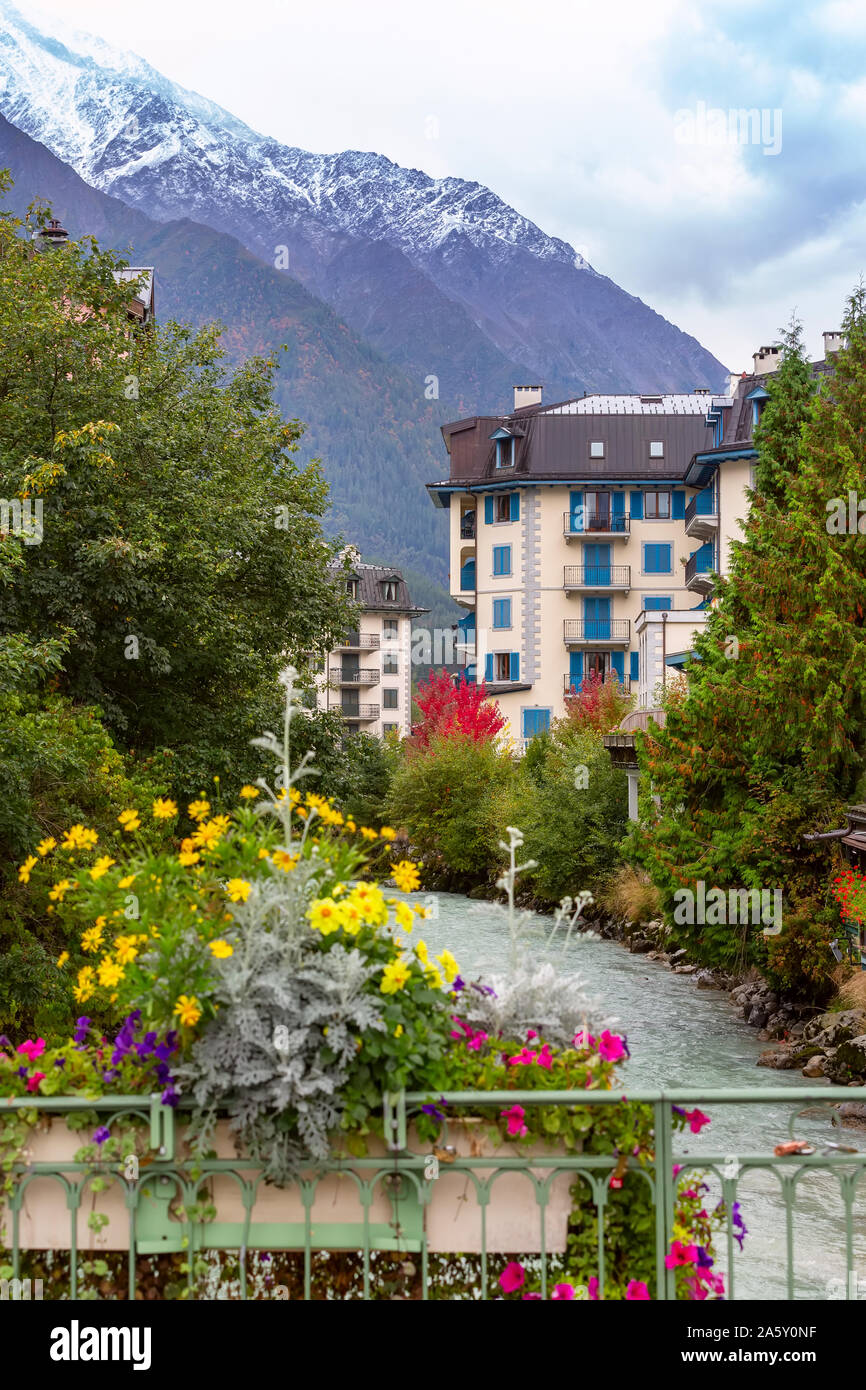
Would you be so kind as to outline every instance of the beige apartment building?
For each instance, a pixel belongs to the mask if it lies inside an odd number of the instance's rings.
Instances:
[[[361,605],[359,628],[346,634],[345,641],[330,653],[317,679],[317,708],[340,712],[348,732],[366,732],[380,737],[393,732],[404,738],[411,732],[412,640],[412,619],[428,610],[413,605],[402,572],[391,567],[362,563],[356,549],[348,552],[351,563],[348,573],[340,572],[339,583],[345,583],[350,596]]]
[[[595,395],[544,406],[541,387],[515,387],[514,408],[508,415],[471,417],[442,426],[450,463],[449,477],[427,486],[434,504],[450,512],[450,594],[467,611],[459,626],[475,664],[470,670],[498,702],[513,740],[526,742],[565,712],[565,696],[592,672],[615,675],[645,709],[653,706],[670,669],[684,664],[705,621],[715,574],[729,572],[731,542],[742,535],[756,458],[752,432],[767,398],[766,377],[780,365],[780,349],[771,346],[755,353],[752,374],[732,375],[722,394],[701,388],[687,394]],[[825,360],[813,366],[816,374],[825,368],[839,336],[825,333]]]

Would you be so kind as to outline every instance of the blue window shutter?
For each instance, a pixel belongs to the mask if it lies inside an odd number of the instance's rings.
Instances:
[[[508,575],[512,574],[511,555],[511,545],[502,547],[502,567],[501,574]]]
[[[511,607],[511,599],[510,598],[502,600],[502,626],[509,628],[512,626]]]
[[[621,684],[624,679],[624,652],[620,651],[614,651],[611,655],[611,664]]]
[[[657,568],[656,563],[656,546],[654,545],[645,543],[643,548],[644,558],[643,568],[645,573],[655,573]]]
[[[683,520],[685,512],[685,492],[681,489],[674,489],[672,496],[672,516],[674,520]]]
[[[659,563],[658,572],[667,574],[672,572],[671,548],[671,544],[662,544],[657,547],[659,554]]]
[[[630,494],[630,512],[632,520],[643,520],[643,494],[639,491],[632,491]]]
[[[485,681],[493,681],[493,655],[487,653],[485,663]]]
[[[510,520],[513,521],[519,520],[519,493],[515,492],[510,495]]]
[[[493,547],[493,571],[494,575],[498,575],[502,573],[501,565],[502,563],[502,547]]]
[[[583,531],[583,495],[582,491],[570,491],[570,507],[571,525],[570,529],[573,531]]]
[[[639,651],[630,651],[630,676],[633,683],[639,681]]]
[[[569,674],[570,684],[579,690],[583,679],[583,667],[584,655],[582,651],[574,651],[570,651]]]
[[[493,520],[493,499],[492,495],[486,495],[484,500],[485,518],[485,523],[492,524]]]
[[[614,517],[622,517],[625,513],[625,494],[620,491],[615,491],[612,496],[612,513]]]
[[[648,612],[665,611],[670,611],[672,607],[672,601],[670,596],[656,595],[651,595],[646,598],[644,605],[644,610]]]
[[[519,653],[513,651],[510,655],[510,681],[519,681]]]
[[[501,600],[493,600],[493,627],[496,628],[501,626]]]

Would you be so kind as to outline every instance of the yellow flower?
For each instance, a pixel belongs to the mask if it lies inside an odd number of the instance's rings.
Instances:
[[[459,973],[459,967],[454,956],[449,950],[445,949],[436,958],[437,962],[441,965],[446,981],[451,984]]]
[[[52,837],[48,837],[40,841],[37,847],[37,852],[39,856],[43,857],[56,847],[57,841]]]
[[[341,924],[346,931],[352,935],[357,934],[363,924],[363,917],[357,905],[348,900],[344,903],[339,905],[341,916]]]
[[[426,966],[428,962],[428,949],[424,940],[419,938],[415,945],[415,953],[422,965]]]
[[[398,956],[394,960],[384,967],[380,989],[384,994],[395,993],[404,987],[410,976],[409,968],[403,959]]]
[[[240,790],[239,794],[241,798],[249,800],[256,799],[260,794],[259,789],[250,785],[245,785]]]
[[[188,851],[182,850],[178,856],[178,861],[180,865],[186,867],[197,863],[200,859],[200,854],[194,851]]]
[[[342,924],[343,908],[330,897],[313,901],[309,911],[309,916],[312,928],[321,932],[326,935],[339,929]]]
[[[269,854],[267,850],[263,847],[258,850],[257,858],[260,860],[265,860],[269,858]]]
[[[18,869],[19,882],[26,884],[29,883],[32,869],[38,863],[38,859],[34,855],[29,855],[23,864]]]
[[[129,887],[134,882],[137,875],[136,874],[132,874],[126,876],[119,880],[118,886],[122,889]]]
[[[115,938],[115,953],[118,961],[122,966],[130,963],[134,960],[138,953],[137,938],[134,936],[127,936],[121,935]]]
[[[305,800],[307,805],[319,809],[327,804],[326,799],[322,796],[313,792],[309,792],[306,796]]]
[[[99,964],[97,970],[99,983],[106,988],[111,988],[120,982],[124,977],[125,972],[119,964],[106,955]]]
[[[176,816],[178,812],[178,808],[176,804],[173,800],[165,798],[156,798],[152,805],[152,813],[154,818],[158,820],[165,820]]]
[[[85,966],[80,969],[78,974],[77,983],[73,990],[77,1002],[82,1003],[87,1001],[95,991],[93,966]]]
[[[56,964],[57,968],[63,968],[69,959],[69,954],[67,951],[63,951],[57,959]]]
[[[201,1016],[202,1011],[198,1001],[195,997],[182,994],[178,999],[173,1012],[178,1016],[182,1027],[193,1027]]]
[[[219,939],[209,943],[209,947],[213,955],[216,959],[224,959],[233,955],[233,948],[227,941]]]
[[[416,865],[408,860],[402,860],[398,863],[391,865],[393,879],[398,889],[405,892],[416,891],[420,886],[420,877]]]
[[[425,978],[430,985],[435,988],[443,989],[443,982],[442,977],[439,971],[435,966],[431,966],[425,972]]]
[[[394,1030],[394,1036],[398,1038],[403,1034],[404,1029],[402,1024],[398,1024]]]
[[[377,832],[369,827],[363,826],[360,829],[360,833],[363,838],[367,840],[374,840],[378,838]]]
[[[210,812],[210,804],[208,800],[204,799],[196,799],[188,805],[188,812],[191,818],[197,821],[203,820]]]
[[[92,953],[97,951],[100,947],[102,943],[103,937],[101,926],[97,924],[93,927],[89,928],[82,933],[81,944],[82,950],[86,953]]]
[[[298,855],[291,855],[283,850],[275,850],[272,857],[274,864],[285,872],[289,872],[294,869],[298,861]]]
[[[66,892],[73,886],[70,880],[63,879],[52,887],[49,893],[49,898],[54,901],[63,901]]]
[[[345,823],[345,827],[350,833],[354,833],[357,829],[355,821],[350,818],[348,818]]]
[[[92,880],[96,881],[106,874],[109,867],[113,865],[116,861],[106,855],[99,858],[90,869],[89,873]]]
[[[414,914],[411,908],[406,904],[399,900],[394,909],[394,917],[397,924],[409,934],[413,930]]]
[[[231,901],[234,902],[246,902],[251,891],[251,884],[242,879],[236,878],[228,881],[226,885],[226,890]]]
[[[349,901],[358,906],[364,922],[373,925],[385,925],[388,920],[388,909],[381,891],[376,886],[362,883],[357,885],[350,895]]]
[[[139,830],[141,823],[138,812],[134,809],[129,809],[119,813],[118,820],[123,830],[129,833]]]
[[[396,831],[392,828],[388,826],[382,826],[379,833],[381,837],[387,841],[393,840],[396,836]]]
[[[228,816],[220,815],[205,823],[199,825],[198,829],[191,838],[193,844],[211,849],[215,846],[225,833],[230,823]]]
[[[98,834],[95,830],[87,829],[82,824],[75,824],[67,833],[61,845],[62,850],[69,851],[92,848],[97,843]]]

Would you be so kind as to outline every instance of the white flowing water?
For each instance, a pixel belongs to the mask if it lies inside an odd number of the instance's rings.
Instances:
[[[793,1137],[813,1143],[818,1153],[831,1142],[866,1150],[866,1132],[832,1125],[830,1106],[800,1117],[797,1092],[821,1084],[804,1080],[799,1072],[769,1070],[755,1065],[764,1045],[736,1014],[724,993],[697,988],[691,977],[675,975],[662,964],[628,952],[618,943],[573,935],[567,949],[554,945],[551,958],[584,977],[588,996],[599,999],[607,1012],[617,1018],[617,1031],[627,1035],[631,1058],[620,1068],[624,1088],[688,1088],[699,1106],[702,1089],[781,1087],[791,1090],[791,1104],[700,1105],[712,1120],[700,1135],[676,1134],[674,1140],[676,1155],[771,1155],[775,1144],[790,1139],[789,1120],[794,1114]],[[794,1209],[795,1297],[799,1299],[839,1297],[845,1279],[845,1220],[838,1179],[821,1171],[798,1182]],[[735,1264],[735,1298],[786,1299],[786,1226],[779,1181],[773,1173],[747,1171],[739,1178],[738,1195],[749,1234]],[[503,972],[507,962],[509,940],[506,916],[496,905],[445,893],[434,895],[435,917],[423,924],[423,934],[432,955],[446,947],[453,952],[466,979]],[[861,1281],[859,1297],[866,1298],[866,1175],[856,1192],[854,1267]],[[542,954],[551,926],[550,919],[538,916],[526,937]],[[725,1237],[722,1231],[716,1240],[719,1269],[726,1270]],[[718,1200],[719,1186],[711,1179],[708,1208]],[[431,899],[415,893],[406,900],[430,903]]]

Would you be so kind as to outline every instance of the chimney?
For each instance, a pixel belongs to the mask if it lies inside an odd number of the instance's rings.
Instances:
[[[539,385],[515,385],[513,389],[514,399],[513,409],[517,410],[523,407],[541,405],[543,387]]]
[[[753,374],[768,374],[776,371],[781,363],[782,351],[781,345],[772,345],[761,347],[753,356]]]
[[[731,397],[735,397],[743,374],[731,372],[728,378],[728,390],[727,394]]]
[[[693,394],[698,395],[710,395],[710,388],[707,386],[696,386],[693,390]]]
[[[843,336],[840,331],[825,331],[822,335],[823,339],[824,353],[825,360],[830,355],[838,352],[842,346]]]
[[[68,233],[57,219],[51,219],[45,227],[37,228],[33,235],[33,241],[37,251],[45,251],[67,243],[69,239]]]

